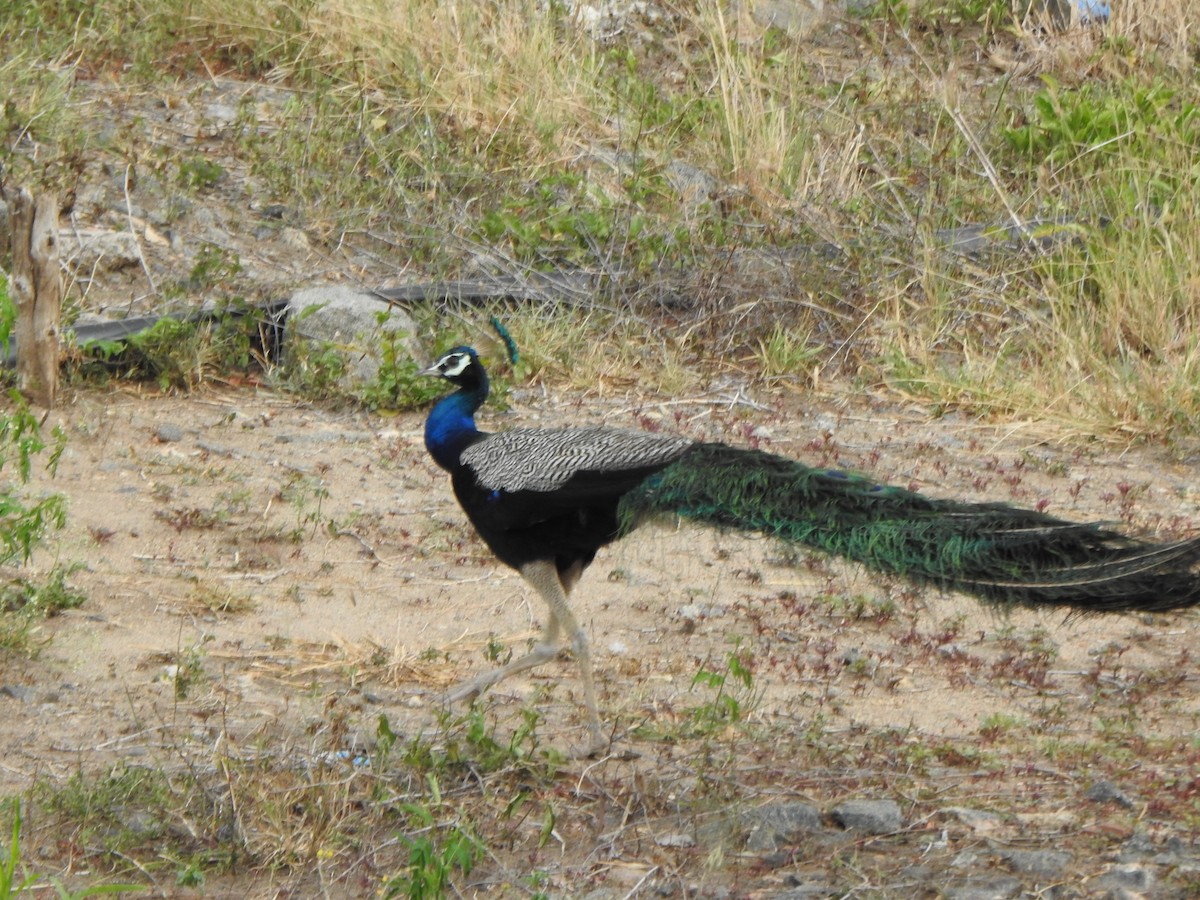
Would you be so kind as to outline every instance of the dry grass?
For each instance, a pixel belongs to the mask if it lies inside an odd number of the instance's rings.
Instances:
[[[557,371],[585,384],[625,366],[665,389],[687,390],[713,363],[773,381],[843,372],[887,383],[938,404],[991,415],[1049,416],[1073,431],[1125,439],[1192,434],[1200,415],[1194,383],[1195,281],[1188,264],[1200,245],[1193,200],[1200,177],[1193,120],[1200,96],[1188,74],[1199,48],[1185,0],[1114,3],[1110,23],[1058,33],[1003,21],[999,9],[964,1],[881,8],[800,40],[714,0],[667,4],[627,19],[615,37],[564,7],[525,0],[435,3],[412,0],[254,4],[209,0],[139,6],[109,0],[69,21],[49,5],[29,7],[41,37],[15,61],[42,50],[58,63],[6,63],[15,99],[6,109],[10,170],[63,182],[87,143],[63,138],[74,119],[65,74],[131,61],[142,79],[183,71],[266,79],[295,89],[283,114],[264,117],[248,103],[244,143],[230,147],[272,191],[303,206],[312,231],[339,245],[364,231],[402,253],[396,264],[429,279],[462,272],[586,269],[600,275],[589,309],[555,317],[535,308],[518,328],[527,377]],[[965,257],[947,250],[946,231],[969,223],[1008,226],[1055,218],[1075,222],[1069,237],[1028,255],[1011,246]],[[763,349],[786,334],[803,335],[803,346],[780,354]],[[1032,133],[1030,151],[1015,150],[1011,134]],[[1157,90],[1174,96],[1139,107]]]

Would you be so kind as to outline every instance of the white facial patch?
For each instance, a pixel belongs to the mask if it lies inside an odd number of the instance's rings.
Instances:
[[[462,353],[448,355],[444,357],[438,368],[442,375],[449,378],[459,376],[469,365],[471,361],[469,354]]]

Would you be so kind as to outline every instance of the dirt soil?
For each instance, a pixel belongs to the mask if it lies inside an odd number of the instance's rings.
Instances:
[[[818,558],[787,561],[770,542],[710,532],[651,528],[603,553],[578,589],[576,607],[593,643],[603,712],[616,737],[612,758],[566,761],[549,780],[526,785],[475,770],[456,789],[504,807],[522,789],[542,803],[530,818],[510,817],[502,834],[477,825],[488,854],[455,888],[461,895],[637,897],[912,896],[1188,896],[1200,876],[1197,725],[1200,689],[1192,654],[1200,624],[1195,615],[1072,619],[1020,612],[1001,618],[966,598],[919,590]],[[343,785],[364,777],[380,715],[403,740],[444,744],[436,694],[538,634],[545,612],[515,574],[499,568],[470,530],[420,441],[421,415],[386,417],[322,408],[261,387],[203,388],[187,397],[123,388],[69,390],[51,417],[70,437],[53,489],[69,497],[69,524],[35,560],[35,570],[65,564],[87,603],[44,623],[41,655],[0,657],[0,793],[133,767],[220,774],[252,855],[196,888],[177,885],[173,859],[127,867],[159,896],[263,897],[372,896],[407,860],[395,826],[375,838],[288,844],[310,818],[294,803],[277,832],[250,834],[248,765],[280,760]],[[645,397],[629,381],[606,380],[583,396],[540,385],[513,393],[507,413],[488,413],[488,428],[566,421],[665,427],[869,473],[940,494],[1038,505],[1065,516],[1121,521],[1165,538],[1194,532],[1198,508],[1193,466],[1157,450],[1079,452],[1030,424],[990,425],[929,414],[893,395],[862,396],[827,385],[818,397],[724,381],[687,398]],[[113,272],[90,260],[87,309],[147,307],[155,283],[185,279],[202,241],[216,241],[248,263],[241,277],[271,288],[330,276],[381,284],[387,273],[346,248],[325,254],[296,227],[255,235],[256,208],[267,201],[232,160],[229,179],[155,240],[154,210],[170,201],[148,177],[131,194],[120,168],[98,166],[77,201],[72,230],[135,228],[142,262]],[[539,753],[583,740],[573,665],[565,657],[487,694],[481,707],[499,739],[517,732],[535,709]],[[228,99],[254,87],[220,81],[183,87],[170,102],[94,89],[103,114],[142,122],[164,142],[212,141]],[[28,862],[79,879],[101,877],[68,820],[36,810],[27,821]],[[765,843],[746,836],[756,810],[788,802],[812,805],[820,823]],[[847,800],[895,801],[901,824],[882,834],[844,829],[832,812]],[[727,673],[731,651],[753,672],[750,688],[726,678],[738,715],[697,673]],[[373,795],[340,820],[343,827],[395,800]]]
[[[389,418],[320,409],[268,391],[229,390],[176,398],[122,391],[75,393],[54,415],[71,439],[53,488],[70,497],[70,525],[40,562],[83,565],[70,580],[89,600],[45,624],[46,648],[36,660],[6,659],[0,672],[0,780],[6,793],[123,763],[178,769],[184,761],[271,751],[318,759],[371,733],[381,713],[401,736],[437,735],[435,693],[485,664],[483,650],[494,636],[519,651],[540,627],[545,612],[513,573],[499,569],[465,526],[443,475],[424,455],[418,414]],[[953,878],[1002,865],[999,846],[1088,848],[1061,875],[1088,897],[1087,881],[1106,874],[1135,830],[1190,845],[1194,824],[1194,744],[1200,689],[1190,657],[1199,626],[1195,616],[1060,618],[1020,613],[1000,619],[965,598],[918,592],[836,564],[782,565],[774,546],[739,536],[658,528],[641,532],[603,555],[580,586],[577,607],[593,641],[605,715],[618,737],[614,759],[568,763],[559,776],[565,804],[583,780],[611,789],[631,778],[650,777],[671,798],[695,792],[696,754],[747,752],[740,805],[799,797],[826,809],[851,798],[892,798],[904,808],[906,841],[880,849],[916,864],[934,848],[976,852]],[[571,398],[530,392],[488,425],[533,424],[577,408],[572,420],[626,425],[660,417],[704,436],[726,435],[751,422],[773,451],[858,468],[940,493],[1018,500],[1079,517],[1115,519],[1124,496],[1129,514],[1163,516],[1175,530],[1197,514],[1189,469],[1150,452],[1088,458],[1041,444],[1032,428],[989,429],[853,399],[836,405],[790,396],[768,398],[771,408],[729,407],[729,389],[667,405],[630,395]],[[687,896],[769,896],[788,874],[732,852],[732,882],[715,875],[693,836],[672,851],[624,832],[615,858],[582,834],[563,844],[554,872],[565,897],[599,881],[627,892],[667,854]],[[572,664],[564,657],[531,677],[503,684],[485,699],[502,735],[517,726],[526,703],[545,715],[540,740],[565,750],[583,739]],[[747,704],[747,722],[722,734],[689,737],[688,723],[712,693],[692,684],[698,670],[722,671],[733,639],[754,671],[755,702]],[[858,748],[843,770],[771,754],[796,739]],[[893,795],[885,762],[901,746],[935,795]],[[980,834],[945,811],[965,807],[1003,814],[998,835]],[[275,896],[290,881],[259,874],[227,895]],[[1087,802],[1085,791],[1110,778],[1128,803]],[[1093,745],[1147,751],[1091,768]],[[666,824],[648,816],[627,826],[647,839]],[[329,734],[334,706],[345,716],[343,733]],[[755,776],[764,755],[771,758],[769,786]],[[1046,747],[1075,747],[1061,760]]]

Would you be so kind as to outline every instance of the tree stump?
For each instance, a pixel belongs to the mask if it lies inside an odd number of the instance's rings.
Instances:
[[[39,195],[36,201],[26,188],[8,192],[12,263],[10,291],[16,311],[16,322],[13,337],[16,342],[18,387],[31,402],[46,408],[53,407],[57,390],[60,355],[60,319],[63,285],[59,267],[58,236],[59,217],[57,199],[51,194]]]

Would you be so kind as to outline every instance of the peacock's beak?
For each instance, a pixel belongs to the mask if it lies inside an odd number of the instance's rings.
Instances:
[[[435,362],[427,367],[418,371],[416,374],[419,376],[435,376],[440,377],[442,373],[437,362]]]

